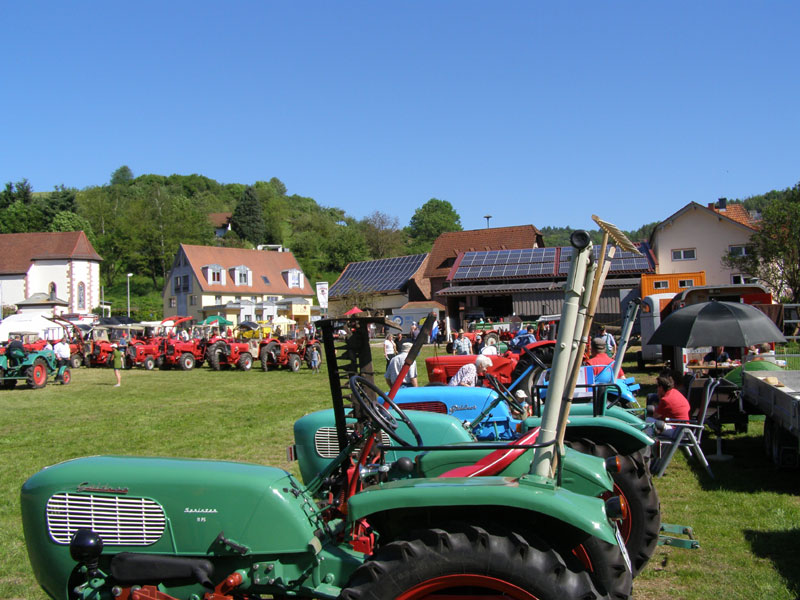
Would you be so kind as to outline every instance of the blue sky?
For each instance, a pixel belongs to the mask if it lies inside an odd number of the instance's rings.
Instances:
[[[340,207],[358,219],[378,209],[407,224],[415,209],[434,196],[452,202],[466,229],[483,227],[488,213],[493,226],[520,224],[590,227],[593,212],[627,230],[662,219],[689,202],[709,203],[719,197],[742,198],[800,182],[800,79],[798,75],[800,2],[435,2],[392,2],[2,2],[0,125],[0,183],[28,178],[37,192],[62,184],[79,188],[106,183],[114,170],[125,163],[136,174],[202,174],[225,183],[248,183],[278,177],[291,193],[313,197],[320,205]]]

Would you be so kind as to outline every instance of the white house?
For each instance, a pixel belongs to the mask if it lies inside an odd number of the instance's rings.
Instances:
[[[102,259],[94,249],[83,231],[70,232],[26,233],[0,234],[0,303],[4,306],[16,306],[38,294],[57,302],[53,302],[53,310],[59,314],[66,313],[89,314],[100,302],[100,280],[99,265]]]
[[[650,243],[657,261],[657,274],[667,274],[705,271],[706,285],[744,284],[746,276],[726,267],[721,259],[728,254],[739,254],[744,253],[751,236],[758,228],[757,223],[741,204],[729,204],[723,199],[706,207],[693,201],[657,225],[651,234]]]

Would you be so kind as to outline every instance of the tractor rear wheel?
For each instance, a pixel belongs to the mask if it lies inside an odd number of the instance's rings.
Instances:
[[[302,362],[298,354],[290,354],[288,358],[287,366],[291,369],[292,372],[299,372]]]
[[[62,385],[68,385],[71,381],[71,371],[69,367],[66,367],[60,375],[59,380]]]
[[[248,371],[252,368],[253,360],[252,355],[246,352],[241,354],[237,363],[238,368],[243,371]]]
[[[221,358],[223,354],[223,350],[221,345],[218,343],[210,347],[208,351],[208,360],[212,370],[216,371],[220,371],[221,367]]]
[[[143,367],[144,369],[149,371],[154,369],[156,363],[155,359],[151,356],[146,356],[143,362]]]
[[[195,359],[193,355],[188,352],[184,352],[179,358],[178,364],[179,364],[181,370],[186,371],[192,370],[195,365]]]
[[[278,342],[270,342],[260,351],[260,358],[263,371],[267,371],[270,365],[277,365],[277,357],[280,353],[280,346]]]
[[[627,456],[619,456],[622,466],[620,472],[611,474],[614,482],[614,490],[611,494],[623,496],[628,506],[628,517],[620,523],[620,532],[629,554],[634,576],[642,570],[654,553],[658,543],[661,524],[660,502],[654,484],[640,452]],[[569,446],[580,452],[604,458],[619,454],[612,446],[582,439],[564,442]]]
[[[420,600],[437,597],[500,597],[518,600],[559,600],[563,598],[603,598],[593,585],[587,572],[572,571],[557,553],[539,540],[527,541],[516,533],[496,534],[479,527],[471,526],[451,530],[431,529],[414,532],[406,539],[394,541],[380,548],[356,570],[341,595],[342,600]]]
[[[71,355],[69,360],[71,368],[76,369],[80,367],[83,363],[83,359],[81,355],[76,353]]]
[[[27,383],[30,388],[37,389],[45,387],[47,380],[47,369],[45,361],[41,358],[36,358],[33,365],[27,368],[26,373]]]
[[[312,368],[311,361],[311,356],[313,349],[316,349],[319,354],[321,358],[321,350],[319,344],[312,344],[306,348],[305,353],[305,361],[308,367],[308,368]]]

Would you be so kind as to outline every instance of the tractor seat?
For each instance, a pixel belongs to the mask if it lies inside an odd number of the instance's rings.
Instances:
[[[15,367],[19,365],[25,360],[27,354],[24,350],[17,347],[18,348],[13,348],[8,351],[9,364],[13,363]]]
[[[473,465],[468,465],[456,468],[441,474],[439,477],[462,477],[491,476],[496,475],[501,472],[524,453],[529,449],[525,448],[507,448],[501,447],[496,450],[488,454]],[[540,428],[536,427],[517,440],[510,442],[509,445],[521,444],[534,444],[538,436]]]

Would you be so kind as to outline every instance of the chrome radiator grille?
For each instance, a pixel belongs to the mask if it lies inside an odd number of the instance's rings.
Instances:
[[[102,538],[105,545],[120,545],[143,546],[155,543],[163,534],[166,524],[164,510],[157,502],[143,498],[89,495],[85,494],[60,493],[53,496],[48,500],[46,511],[48,530],[53,540],[58,543],[68,544],[75,531],[80,528],[90,528]]]
[[[323,458],[335,458],[340,453],[336,429],[335,427],[321,427],[315,433],[314,440],[316,452]],[[380,443],[385,446],[391,445],[391,441],[389,437],[385,432],[380,431]],[[352,433],[353,427],[348,425],[348,433]]]

